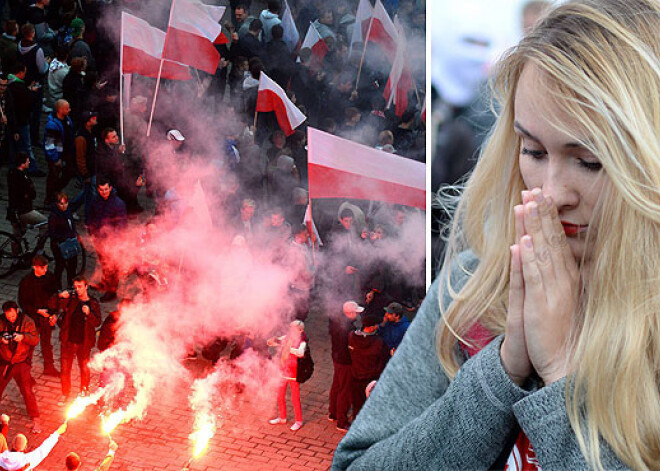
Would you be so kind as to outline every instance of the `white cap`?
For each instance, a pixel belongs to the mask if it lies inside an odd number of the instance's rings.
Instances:
[[[364,307],[358,305],[356,302],[352,301],[348,301],[343,304],[343,311],[346,312],[355,312],[360,313],[364,311]]]
[[[172,129],[167,132],[167,140],[185,141],[185,137],[183,135],[179,130],[175,129]]]

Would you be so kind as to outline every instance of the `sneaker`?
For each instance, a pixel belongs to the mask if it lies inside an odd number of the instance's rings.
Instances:
[[[82,397],[85,397],[89,395],[89,391],[88,388],[82,388],[80,394],[78,394]]]
[[[294,432],[298,431],[303,425],[303,422],[296,422],[291,426],[290,430]]]
[[[286,424],[286,421],[288,421],[284,418],[276,418],[269,420],[269,424],[273,425]]]
[[[337,430],[346,433],[348,431],[350,426],[348,424],[346,425],[337,425]]]
[[[58,401],[57,404],[59,406],[63,406],[69,401],[69,397],[64,395],[62,395]]]
[[[30,431],[34,434],[39,434],[43,431],[42,430],[39,423],[37,419],[33,419],[32,421],[27,424],[27,427],[32,430]]]
[[[104,295],[100,297],[99,301],[102,302],[108,302],[113,300],[117,298],[117,293],[112,291],[107,291]]]
[[[47,376],[60,377],[60,372],[53,366],[49,367],[46,367],[44,370],[43,374]]]
[[[337,420],[337,418],[336,417],[332,415],[328,415],[328,420],[332,422],[336,422]]]

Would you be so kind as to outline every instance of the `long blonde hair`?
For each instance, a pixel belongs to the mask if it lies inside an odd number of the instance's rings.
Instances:
[[[515,87],[525,64],[532,64],[542,71],[541,93],[549,93],[574,122],[571,130],[555,116],[552,125],[578,140],[599,159],[608,178],[593,217],[595,226],[605,229],[588,234],[591,257],[588,280],[572,330],[571,386],[565,390],[569,417],[583,453],[591,467],[601,469],[599,437],[604,438],[621,460],[634,469],[660,469],[660,59],[660,2],[656,0],[583,0],[569,2],[554,9],[497,64],[492,84],[499,115],[454,214],[442,276],[441,290],[448,292],[452,300],[449,306],[441,306],[442,319],[437,326],[437,343],[440,360],[449,377],[454,377],[460,365],[455,353],[458,339],[469,343],[468,332],[477,321],[495,334],[504,334],[508,295],[509,247],[514,241],[513,205],[521,203],[520,191],[525,189],[518,165],[520,141],[513,131]],[[460,292],[451,286],[451,268],[467,271],[469,267],[457,265],[458,253],[470,248],[480,262]]]

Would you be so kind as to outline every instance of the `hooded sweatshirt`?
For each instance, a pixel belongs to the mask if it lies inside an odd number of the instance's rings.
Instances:
[[[375,333],[368,333],[361,331],[354,331],[349,334],[348,346],[352,362],[352,374],[354,378],[362,380],[370,379],[368,380],[378,379],[385,367],[389,358],[389,351],[386,344],[380,336]]]
[[[29,453],[9,451],[8,450],[0,454],[0,467],[1,467],[8,471],[12,471],[22,469],[25,465],[29,463],[29,467],[25,469],[28,471],[36,468],[48,455],[57,443],[60,436],[58,432],[56,431],[49,437],[36,449]]]
[[[34,81],[42,82],[40,81],[48,71],[49,64],[46,62],[43,49],[35,42],[27,44],[23,40],[19,42],[18,48],[27,68],[25,81],[28,85]]]
[[[263,42],[268,43],[272,38],[271,30],[274,25],[281,24],[278,14],[265,9],[260,13],[260,19],[263,25]]]

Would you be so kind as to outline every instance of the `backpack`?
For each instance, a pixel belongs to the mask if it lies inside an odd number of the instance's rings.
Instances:
[[[297,368],[296,381],[299,383],[303,383],[310,379],[313,374],[314,370],[314,362],[311,355],[311,351],[308,342],[307,344],[304,353],[303,357],[299,357],[297,360]]]

